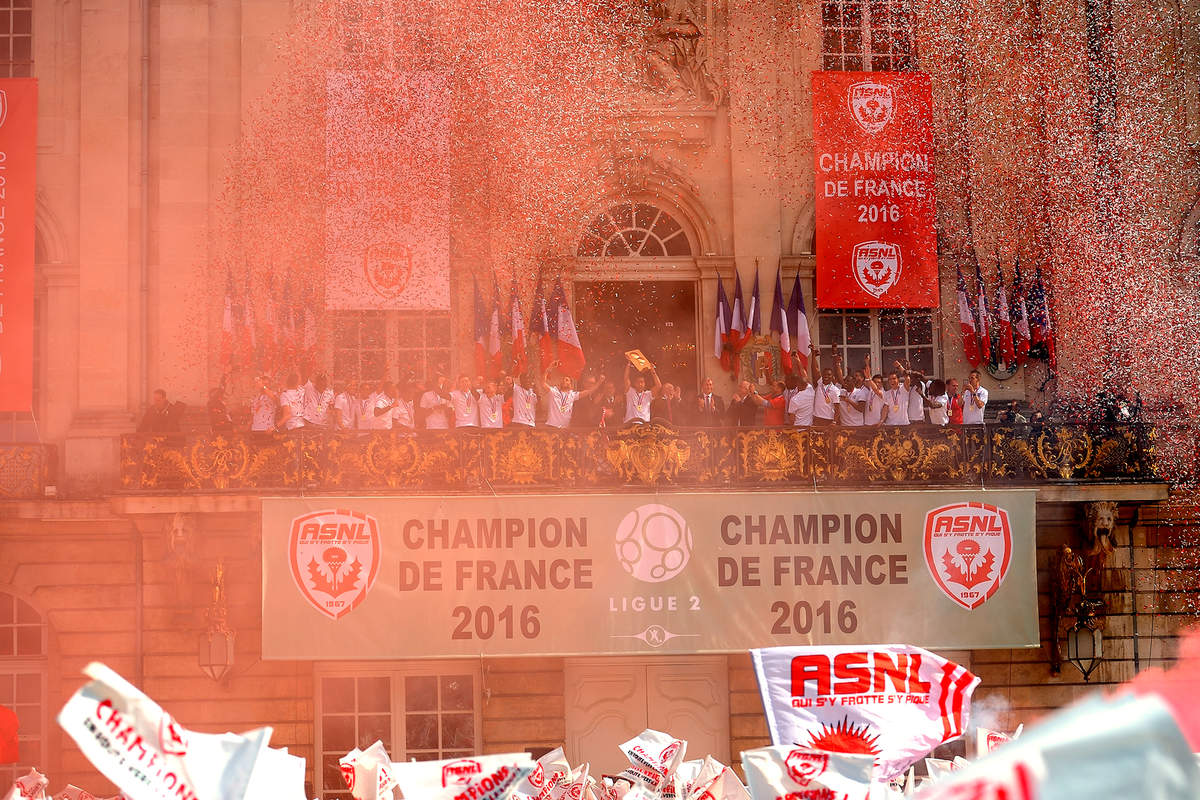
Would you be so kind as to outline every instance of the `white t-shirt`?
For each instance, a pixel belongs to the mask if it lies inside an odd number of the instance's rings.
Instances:
[[[333,409],[342,428],[347,430],[355,428],[356,423],[358,401],[346,392],[341,392],[335,396],[333,403]]]
[[[304,417],[307,424],[324,425],[328,424],[328,412],[334,398],[334,394],[331,388],[327,387],[319,392],[310,380],[304,387]]]
[[[474,391],[470,390],[464,392],[459,390],[451,390],[450,395],[450,400],[453,411],[455,427],[479,427],[478,399]]]
[[[293,430],[304,426],[305,422],[303,417],[304,411],[304,399],[305,391],[298,387],[293,389],[287,389],[280,393],[279,402],[281,407],[287,406],[290,410],[290,415],[285,424],[287,430]]]
[[[557,387],[551,386],[546,424],[558,428],[565,428],[570,425],[573,411],[573,405],[579,396],[579,392],[574,390],[564,391]]]
[[[943,394],[938,396],[931,398],[931,402],[940,404],[942,406],[938,408],[932,407],[928,409],[929,416],[929,420],[932,424],[942,426],[948,424],[949,399],[947,394]]]
[[[435,391],[429,389],[420,397],[420,407],[428,411],[425,420],[425,427],[429,430],[444,430],[449,428],[449,410],[450,402]]]
[[[973,391],[968,388],[963,392],[963,424],[983,424],[986,407],[988,400],[988,391],[982,386]],[[974,395],[984,407],[976,408],[973,400]]]
[[[927,383],[919,387],[915,384],[909,390],[908,418],[911,423],[923,423],[925,420],[925,411],[923,399],[921,392],[927,389]]]
[[[813,422],[813,412],[816,392],[812,384],[808,384],[805,388],[796,390],[789,402],[787,410],[793,417],[793,424],[797,426],[811,426]]]
[[[814,418],[834,419],[835,407],[839,402],[841,389],[835,384],[826,384],[820,379],[815,386],[815,395],[813,413]]]
[[[627,389],[626,396],[626,411],[624,421],[626,423],[637,420],[644,422],[650,422],[650,407],[654,393],[650,390],[636,391],[632,386]]]
[[[513,414],[512,419],[512,424],[533,427],[535,423],[537,396],[536,391],[531,388],[527,389],[519,385],[514,385],[512,391]]]
[[[274,398],[265,393],[260,393],[251,403],[252,420],[251,431],[268,431],[272,429],[275,423],[276,403]]]
[[[498,393],[488,397],[485,393],[477,397],[479,422],[481,428],[495,429],[503,427],[503,407],[504,399],[502,395]]]
[[[872,390],[865,385],[862,389],[866,389],[868,397],[867,404],[864,414],[864,426],[875,426],[879,425],[882,419],[882,415],[885,402],[885,398]]]
[[[415,429],[415,422],[414,405],[412,400],[404,399],[397,399],[397,404],[393,410],[391,416],[394,427],[401,427],[409,429]]]
[[[886,415],[885,424],[892,425],[909,425],[908,410],[909,391],[902,386],[895,389],[884,389],[884,402],[886,409]]]
[[[843,389],[842,400],[839,405],[841,412],[841,425],[849,427],[859,427],[864,424],[865,412],[858,411],[848,400],[856,402],[867,402],[871,393],[868,387],[862,386],[850,391]]]
[[[381,430],[390,430],[393,426],[393,410],[391,407],[394,401],[384,392],[380,391],[371,395],[371,414],[370,429]],[[386,412],[379,414],[375,412],[381,409],[390,409]]]

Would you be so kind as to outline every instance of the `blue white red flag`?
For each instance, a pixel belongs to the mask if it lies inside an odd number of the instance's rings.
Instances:
[[[1045,349],[1047,360],[1052,370],[1057,367],[1055,347],[1055,339],[1053,331],[1048,299],[1042,278],[1041,269],[1038,266],[1029,293],[1028,304],[1031,338],[1031,345],[1042,345]]]
[[[1007,366],[1011,367],[1016,365],[1016,356],[1013,338],[1013,328],[1008,298],[1003,273],[999,263],[997,263],[997,273],[998,279],[996,293],[999,348],[999,355]]]
[[[729,339],[732,322],[732,311],[721,279],[718,274],[718,284],[713,357],[719,359],[723,369],[732,370],[731,352],[729,345]]]
[[[525,327],[523,315],[520,306],[516,280],[514,278],[510,296],[510,315],[512,358],[512,375],[517,376],[524,374],[528,368],[528,357],[525,333]]]
[[[567,302],[564,289],[560,281],[556,279],[552,302],[553,312],[557,320],[556,331],[556,353],[559,363],[558,370],[562,373],[578,380],[586,363],[571,311]]]
[[[793,349],[799,361],[798,366],[804,370],[808,369],[811,340],[806,312],[806,305],[798,272],[795,277],[788,305],[789,326],[792,332],[793,342]]]
[[[981,363],[988,363],[992,360],[989,320],[986,297],[986,285],[983,280],[980,266],[977,258],[975,259],[977,296],[976,323]]]
[[[501,310],[498,291],[498,282],[493,279],[493,295],[492,310],[489,318],[488,329],[487,354],[487,370],[485,374],[492,378],[498,377],[502,367],[501,340]]]
[[[744,329],[738,348],[740,351],[755,335],[761,335],[759,280],[756,266],[754,282],[749,305],[745,310]]]
[[[554,358],[554,332],[557,326],[557,317],[554,318],[553,328],[543,290],[542,276],[539,275],[535,290],[530,328],[531,334],[537,340],[539,351],[539,363],[540,371],[545,372]]]
[[[957,273],[956,294],[961,334],[965,356],[972,367],[979,367],[982,362],[975,313],[968,298],[965,282],[960,268]]]
[[[792,354],[793,347],[792,334],[790,327],[792,317],[790,304],[785,308],[783,299],[781,269],[777,273],[777,278],[774,290],[772,314],[769,325],[771,334],[776,337],[780,350],[781,364],[785,372],[790,374],[795,370]]]
[[[489,358],[488,353],[489,321],[488,314],[478,287],[477,281],[473,278],[474,328],[474,358],[476,374],[480,376],[487,374]]]
[[[1031,332],[1026,300],[1026,294],[1022,279],[1019,258],[1016,260],[1015,273],[1012,295],[1012,306],[1011,311],[1014,349],[1018,366],[1023,366],[1027,360],[1031,341]]]

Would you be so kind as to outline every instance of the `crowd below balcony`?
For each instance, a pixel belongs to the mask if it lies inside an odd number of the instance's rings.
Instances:
[[[860,368],[844,371],[842,358],[835,354],[823,368],[814,347],[807,360],[815,381],[805,367],[762,388],[742,379],[728,398],[714,393],[714,380],[705,377],[698,393],[684,397],[677,385],[661,381],[654,368],[640,372],[627,363],[620,384],[604,375],[586,371],[578,384],[553,361],[544,372],[492,378],[462,374],[454,381],[441,374],[428,381],[411,375],[400,383],[384,380],[371,383],[330,379],[322,371],[306,376],[294,371],[281,383],[267,374],[257,377],[257,391],[246,406],[228,406],[223,388],[212,389],[207,410],[213,432],[248,430],[254,433],[339,431],[496,429],[514,426],[589,429],[660,422],[675,426],[720,427],[732,426],[859,427],[923,425],[939,426],[984,425],[990,395],[973,369],[961,384],[954,378],[930,378],[898,360],[888,372],[872,370],[869,358]],[[159,389],[137,429],[142,433],[179,432],[186,408]],[[1023,415],[1014,400],[995,416],[997,423],[1041,423],[1041,411]]]

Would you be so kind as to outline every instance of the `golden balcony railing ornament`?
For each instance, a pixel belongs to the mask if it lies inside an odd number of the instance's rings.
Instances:
[[[606,452],[607,459],[626,483],[637,481],[648,486],[666,482],[673,482],[690,458],[691,449],[687,442],[670,429],[657,424],[644,424],[623,430],[610,440]]]

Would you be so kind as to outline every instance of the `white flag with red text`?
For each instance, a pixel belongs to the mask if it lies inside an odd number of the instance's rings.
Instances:
[[[532,771],[534,765],[528,753],[509,753],[422,762],[392,762],[393,774],[404,797],[422,800],[456,800],[461,797],[471,800],[504,800],[511,796]]]
[[[269,741],[271,728],[261,728],[242,734],[207,734],[185,730],[161,707],[106,666],[93,662],[83,672],[93,679],[70,698],[58,716],[58,722],[94,766],[133,800],[170,800],[187,797],[208,798],[215,800],[249,800],[248,787],[260,756]]]
[[[937,746],[960,736],[967,730],[971,695],[980,680],[966,669],[935,654],[909,645],[878,645],[763,648],[751,651],[773,744],[875,756],[880,778],[890,779]]]
[[[820,798],[824,800],[866,800],[871,786],[873,774],[873,758],[868,755],[856,755],[785,746],[772,746],[742,752],[742,762],[752,797],[756,800],[788,800],[792,798]]]

